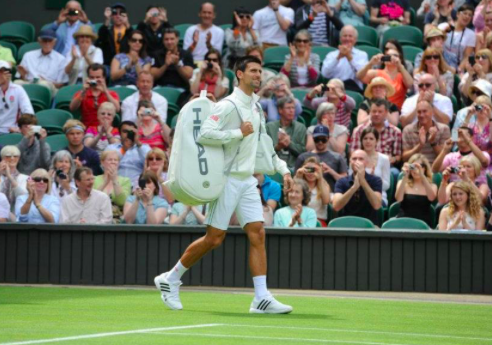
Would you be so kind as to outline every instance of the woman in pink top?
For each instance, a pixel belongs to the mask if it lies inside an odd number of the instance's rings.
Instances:
[[[394,88],[395,92],[393,96],[388,97],[388,101],[395,104],[400,110],[406,97],[406,92],[413,84],[413,79],[400,60],[398,51],[391,49],[389,49],[385,55],[381,54],[374,55],[366,66],[357,73],[357,79],[361,80],[364,84],[369,84],[374,77],[381,77],[388,81]],[[383,68],[378,70],[373,69],[373,65],[379,65],[382,62]]]
[[[485,36],[491,30],[490,16],[487,15],[492,13],[492,3],[486,0],[482,0],[479,5],[475,8],[473,20],[473,24],[475,28],[475,32],[478,34],[487,29]],[[490,21],[487,24],[487,18]]]
[[[146,144],[153,148],[158,148],[164,151],[166,150],[169,137],[170,128],[166,124],[162,122],[161,117],[156,110],[152,102],[144,100],[139,102],[138,106],[137,117],[138,133],[142,144]]]

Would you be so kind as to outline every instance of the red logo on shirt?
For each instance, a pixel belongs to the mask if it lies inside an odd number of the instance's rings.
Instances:
[[[213,115],[209,117],[211,118],[210,119],[217,122],[219,121],[219,117],[217,115]]]
[[[10,102],[14,102],[14,98],[15,99],[13,95],[11,95],[10,98]]]

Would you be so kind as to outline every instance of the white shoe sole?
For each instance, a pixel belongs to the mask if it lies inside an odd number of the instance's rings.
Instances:
[[[275,312],[266,312],[258,309],[252,308],[251,307],[249,311],[250,313],[261,314],[288,314],[292,312],[293,311],[292,307],[291,309],[287,309],[283,311]]]
[[[159,278],[161,276],[157,276],[154,278],[154,282],[156,287],[160,293],[161,295],[161,299],[165,305],[171,309],[172,310],[181,310],[184,308],[175,307],[169,304],[166,300],[161,290]]]

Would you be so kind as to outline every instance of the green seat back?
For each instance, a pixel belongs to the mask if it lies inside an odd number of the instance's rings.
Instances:
[[[36,116],[38,124],[43,127],[48,126],[54,126],[62,128],[67,121],[73,118],[72,114],[67,111],[59,109],[48,109],[36,113]]]
[[[433,183],[437,185],[438,189],[439,188],[442,180],[442,173],[434,173],[432,177],[432,179]]]
[[[374,229],[375,225],[369,220],[365,218],[353,216],[346,216],[338,218],[337,218],[330,221],[328,228],[359,228]]]
[[[22,134],[18,133],[10,133],[8,134],[0,135],[0,145],[4,146],[9,145],[16,145],[20,142],[23,137]]]
[[[17,61],[20,62],[21,62],[23,57],[27,52],[39,49],[41,48],[39,43],[37,42],[31,42],[23,44],[20,48],[19,48],[17,56]]]
[[[381,54],[382,52],[379,48],[371,46],[363,45],[359,45],[361,46],[357,46],[357,49],[361,50],[367,53],[368,55],[368,59],[370,60],[374,55]]]
[[[51,96],[52,98],[51,92],[48,88],[42,85],[38,84],[24,84],[22,86],[26,92],[33,106],[37,105],[35,106],[41,110],[47,109],[51,107]]]
[[[0,24],[0,39],[7,41],[12,42],[19,46],[24,43],[33,42],[35,37],[35,30],[34,26],[30,23],[22,21],[11,21]]]
[[[305,97],[309,92],[311,90],[303,89],[294,89],[293,88],[292,93],[296,99],[298,99],[301,103],[302,104]]]
[[[234,82],[235,78],[236,78],[233,70],[226,68],[224,68],[224,72],[226,77],[228,78],[229,82],[229,92],[227,93],[231,94],[233,92],[234,86]]]
[[[357,45],[365,45],[374,47],[378,47],[378,36],[377,32],[373,27],[364,25],[358,25],[360,26],[356,26],[356,28],[358,32]]]
[[[320,61],[321,65],[326,56],[328,54],[331,52],[336,50],[336,48],[332,47],[319,46],[315,46],[313,47],[312,48],[312,53],[318,54],[320,58]]]
[[[68,145],[68,141],[65,135],[66,134],[54,134],[56,135],[51,135],[47,137],[46,138],[46,142],[50,145],[51,151],[52,153],[65,149]]]
[[[382,225],[382,229],[402,229],[423,230],[430,230],[429,226],[424,222],[422,220],[411,218],[407,218],[403,217],[401,218],[394,218],[387,221]]]
[[[346,93],[349,96],[353,98],[356,104],[355,109],[358,109],[360,105],[364,100],[364,98],[362,94],[354,91],[347,90]]]
[[[174,128],[176,127],[179,115],[180,114],[177,114],[173,116],[171,120],[171,126],[169,127]]]
[[[406,45],[410,45],[421,48],[423,43],[423,35],[421,30],[416,27],[404,25],[402,26],[393,27],[384,32],[382,37],[383,43],[383,47],[390,38],[397,39],[402,46]]]
[[[413,66],[413,64],[417,55],[424,51],[421,48],[408,45],[406,45],[402,47],[404,55],[405,60],[406,60],[412,63]],[[415,66],[413,67],[417,68],[420,66]]]
[[[391,218],[389,219],[396,217],[398,215],[400,208],[400,203],[398,202],[394,202],[390,207],[388,213],[388,218]]]
[[[179,41],[181,45],[182,45],[185,35],[187,29],[193,25],[194,24],[179,24],[174,27],[179,33]]]
[[[289,47],[281,46],[278,47],[273,47],[267,48],[264,52],[264,58],[263,62],[265,67],[271,68],[279,72],[285,61],[285,56],[291,53],[290,52]]]
[[[94,32],[94,33],[98,34],[99,30],[103,24],[104,23],[94,23],[92,24]],[[133,29],[137,29],[135,28],[137,27],[133,28]]]
[[[228,29],[232,29],[232,24],[228,23],[230,24],[223,24],[218,26],[223,29],[225,31]]]
[[[82,89],[82,85],[80,84],[74,84],[76,85],[71,85],[62,87],[57,93],[54,99],[56,109],[65,109],[67,110],[69,105],[75,94],[77,92]]]
[[[18,50],[16,45],[11,42],[5,41],[0,41],[0,46],[10,49],[12,53],[13,58],[16,59],[17,59],[17,52]]]
[[[114,87],[108,88],[111,90],[117,93],[120,99],[120,102],[123,102],[123,100],[137,91],[135,89],[122,86],[123,87]]]

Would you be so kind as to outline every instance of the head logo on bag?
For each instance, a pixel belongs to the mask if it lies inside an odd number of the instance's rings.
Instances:
[[[198,143],[197,139],[200,133],[200,130],[202,122],[200,118],[200,114],[202,110],[201,108],[193,108],[193,112],[195,113],[195,118],[193,121],[193,133],[194,139],[198,149],[198,156],[199,170],[201,175],[207,175],[208,173],[208,165],[207,160],[203,155],[205,154],[205,150],[204,146]]]

